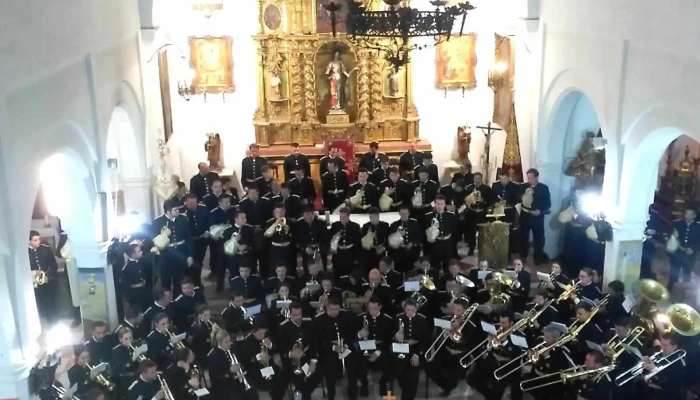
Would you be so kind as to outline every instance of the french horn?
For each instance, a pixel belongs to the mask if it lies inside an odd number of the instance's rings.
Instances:
[[[412,206],[416,208],[421,208],[423,205],[423,200],[422,191],[420,186],[418,186],[414,191],[414,193],[411,202],[412,202]]]
[[[388,243],[391,249],[397,249],[400,247],[404,244],[404,236],[405,230],[403,226],[399,226],[398,230],[388,236]]]
[[[166,225],[161,230],[160,234],[156,235],[153,239],[153,243],[155,247],[159,250],[163,250],[167,248],[170,243],[170,236],[172,232],[170,230]]]
[[[433,218],[430,227],[426,229],[426,237],[428,241],[428,242],[433,243],[436,241],[438,237],[440,232],[439,228],[440,224],[437,218]]]
[[[465,199],[464,204],[469,208],[477,204],[480,204],[483,200],[482,194],[481,191],[475,189],[475,190],[465,197]]]
[[[666,243],[666,248],[667,252],[672,253],[676,252],[679,249],[680,245],[679,240],[678,242],[677,232],[674,231],[674,232],[669,238]]]

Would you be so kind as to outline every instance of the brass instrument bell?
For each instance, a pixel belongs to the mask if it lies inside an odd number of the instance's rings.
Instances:
[[[688,304],[678,303],[670,306],[666,311],[667,317],[668,315],[669,326],[672,330],[683,336],[695,336],[700,334],[700,314]]]

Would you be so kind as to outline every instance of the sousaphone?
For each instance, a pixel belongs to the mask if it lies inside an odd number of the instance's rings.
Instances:
[[[657,281],[652,279],[641,279],[637,284],[635,289],[636,303],[632,311],[633,325],[642,327],[648,333],[653,333],[655,330],[654,322],[651,316],[651,312],[655,310],[657,303],[665,301],[669,299],[669,293],[666,287]]]
[[[669,326],[672,330],[683,336],[687,336],[691,337],[700,334],[700,314],[688,304],[678,303],[670,306],[666,311],[667,317],[668,315]]]

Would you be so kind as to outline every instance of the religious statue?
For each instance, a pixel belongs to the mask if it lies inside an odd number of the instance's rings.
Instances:
[[[400,93],[400,83],[399,68],[392,68],[389,70],[388,79],[389,97],[399,97]]]
[[[217,172],[221,172],[223,168],[222,151],[222,142],[219,134],[208,133],[207,135],[208,139],[204,146],[207,153],[207,158],[209,162],[209,166],[212,171]]]
[[[275,74],[272,74],[270,81],[270,85],[272,89],[273,96],[273,100],[278,100],[282,99],[281,88],[281,78]]]
[[[469,127],[466,125],[458,127],[457,138],[457,161],[461,163],[469,160],[468,156],[470,151],[471,133]]]
[[[270,78],[269,83],[271,90],[271,100],[283,100],[283,84],[282,77],[283,65],[284,59],[279,53],[275,52],[269,58],[266,62],[266,67],[269,71]]]
[[[600,175],[599,169],[604,166],[604,152],[596,151],[593,141],[596,133],[588,132],[585,137],[574,159],[570,161],[564,172],[566,176],[572,176],[576,178],[576,186],[581,187],[591,184],[595,185],[597,176]]]
[[[352,104],[350,93],[347,89],[350,76],[357,68],[357,66],[348,72],[340,57],[340,51],[335,50],[333,54],[333,60],[328,63],[325,73],[328,79],[330,96],[329,107],[331,113],[344,113],[344,106]],[[342,84],[344,80],[347,84]],[[346,104],[342,104],[343,100]]]

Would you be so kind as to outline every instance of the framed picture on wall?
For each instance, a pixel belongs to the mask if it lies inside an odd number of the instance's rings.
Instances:
[[[475,88],[477,83],[475,72],[477,60],[476,53],[476,47],[477,33],[471,33],[460,36],[453,36],[447,41],[441,42],[436,48],[436,85],[438,89],[455,89],[462,88],[471,89]]]
[[[235,91],[233,72],[233,66],[232,49],[233,39],[229,36],[216,37],[210,36],[205,37],[189,37],[191,67],[194,71],[194,75],[192,83],[195,93],[231,93]]]

